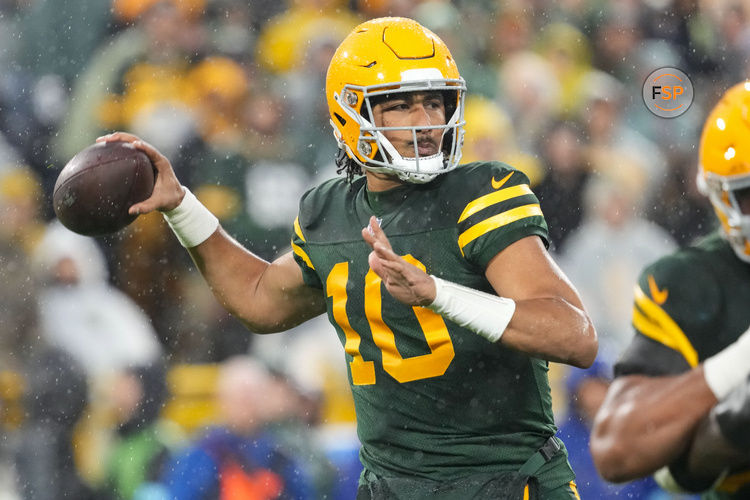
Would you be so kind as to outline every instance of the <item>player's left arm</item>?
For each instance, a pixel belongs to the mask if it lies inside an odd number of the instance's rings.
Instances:
[[[541,239],[536,236],[528,236],[511,244],[489,261],[485,274],[497,295],[515,300],[516,308],[501,338],[504,345],[539,358],[585,368],[590,366],[596,357],[598,346],[597,334],[576,290],[548,253]]]
[[[427,306],[456,322],[491,340],[540,358],[586,368],[594,362],[598,347],[596,332],[575,290],[551,258],[538,237],[530,236],[514,242],[490,260],[485,273],[498,296],[478,291],[433,278],[394,253],[387,238],[373,216],[369,226],[362,231],[363,238],[373,249],[369,257],[370,267],[379,275],[390,294],[405,304]]]

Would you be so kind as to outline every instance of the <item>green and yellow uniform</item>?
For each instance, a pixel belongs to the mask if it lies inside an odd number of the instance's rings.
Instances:
[[[633,314],[633,324],[636,334],[631,344],[615,365],[615,376],[642,374],[651,376],[674,375],[689,370],[735,341],[750,326],[750,266],[737,258],[730,245],[717,232],[697,244],[665,257],[644,269],[635,288],[635,302]],[[730,476],[714,491],[703,496],[713,499],[747,498],[750,493],[750,471]]]
[[[490,342],[426,309],[404,305],[392,298],[368,264],[370,249],[360,234],[372,215],[377,216],[395,252],[432,275],[488,293],[495,293],[484,274],[490,260],[513,242],[532,235],[547,240],[547,227],[538,202],[524,174],[502,163],[471,163],[444,174],[428,184],[406,184],[384,192],[368,192],[364,176],[349,185],[342,179],[333,179],[307,192],[302,198],[293,241],[295,257],[309,286],[322,289],[327,298],[327,313],[344,347],[362,447],[360,454],[367,471],[386,477],[414,477],[446,482],[474,474],[515,471],[556,431],[552,414],[547,362]],[[574,478],[564,448],[535,475],[544,489],[569,484]]]

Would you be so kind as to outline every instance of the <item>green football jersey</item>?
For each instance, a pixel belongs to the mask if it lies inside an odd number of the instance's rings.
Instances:
[[[556,430],[552,416],[547,362],[495,344],[427,309],[402,305],[389,294],[367,262],[370,249],[360,234],[373,214],[377,217],[395,252],[432,275],[485,292],[494,293],[484,274],[488,262],[508,245],[529,235],[547,239],[547,228],[539,204],[523,173],[501,163],[472,163],[444,174],[428,184],[407,184],[382,192],[368,192],[365,177],[356,178],[350,187],[343,179],[333,179],[307,192],[301,200],[292,248],[308,285],[322,289],[327,298],[327,313],[344,347],[356,410],[362,462],[370,471],[382,476],[408,475],[443,481],[474,473],[517,470]],[[562,485],[574,479],[565,453],[560,453],[537,474],[545,485]]]
[[[679,374],[694,367],[736,340],[750,326],[750,266],[737,258],[728,242],[718,234],[712,234],[694,246],[680,250],[657,261],[643,270],[635,290],[635,301],[632,321],[635,333],[632,343],[615,365],[615,375],[643,374],[651,376]],[[750,471],[727,477],[717,491],[706,494],[703,498],[747,498],[750,493]]]

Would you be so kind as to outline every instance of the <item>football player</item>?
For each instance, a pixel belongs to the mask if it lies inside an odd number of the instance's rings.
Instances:
[[[358,498],[521,498],[524,494],[551,499],[578,498],[563,444],[556,438],[547,375],[549,360],[585,367],[593,362],[597,349],[597,336],[576,292],[546,251],[548,228],[525,174],[499,162],[460,165],[466,86],[447,47],[437,36],[409,18],[380,18],[357,26],[338,48],[328,68],[326,91],[334,133],[341,151],[337,161],[346,175],[316,186],[302,197],[293,227],[292,251],[269,264],[246,251],[220,228],[217,221],[176,178],[165,156],[130,134],[116,133],[100,140],[130,140],[149,155],[159,172],[153,197],[132,207],[133,213],[160,210],[222,303],[253,331],[261,333],[287,329],[325,311],[343,345],[355,402],[363,468]]]
[[[750,420],[750,328],[750,102],[750,82],[743,82],[729,89],[707,117],[700,142],[698,183],[701,190],[710,199],[721,226],[720,230],[694,245],[662,258],[644,270],[636,286],[632,323],[635,329],[635,337],[614,368],[616,377],[597,416],[592,433],[591,448],[598,469],[605,478],[619,482],[654,473],[660,484],[671,489],[696,492],[708,490],[706,498],[747,498],[750,494],[750,442],[747,431]]]

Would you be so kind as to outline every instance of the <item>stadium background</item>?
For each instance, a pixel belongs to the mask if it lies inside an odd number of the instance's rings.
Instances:
[[[249,353],[283,375],[314,409],[303,410],[311,437],[330,455],[341,441],[356,447],[341,349],[327,323],[315,320],[286,335],[252,337],[217,305],[159,215],[143,216],[120,234],[83,242],[62,234],[52,221],[51,192],[58,172],[73,155],[103,133],[117,129],[135,132],[162,150],[172,161],[181,180],[219,217],[226,228],[251,250],[268,259],[287,249],[298,197],[305,189],[334,174],[334,149],[323,91],[326,66],[339,41],[361,20],[384,15],[412,16],[444,38],[469,86],[464,160],[499,159],[524,170],[531,179],[551,228],[552,251],[581,293],[601,336],[601,351],[596,369],[582,374],[552,365],[559,425],[583,425],[575,397],[582,380],[606,380],[612,363],[628,340],[633,285],[641,266],[711,230],[715,222],[709,205],[694,185],[699,130],[706,112],[724,90],[747,76],[750,41],[748,1],[654,0],[601,1],[337,0],[0,0],[0,300],[3,318],[0,332],[0,500],[17,499],[12,454],[29,419],[28,399],[35,397],[28,375],[34,353],[50,342],[67,350],[83,365],[88,384],[84,416],[75,423],[76,467],[86,482],[99,485],[112,437],[111,377],[130,356],[166,362],[169,397],[162,416],[178,424],[187,435],[220,417],[214,398],[218,366],[234,355]],[[123,343],[105,326],[79,325],[98,341],[74,333],[81,316],[60,314],[46,298],[59,280],[59,262],[77,258],[78,272],[125,295],[145,313],[150,325],[128,324],[141,344],[117,357]],[[668,121],[652,115],[642,103],[642,85],[649,72],[664,66],[678,67],[691,77],[696,99],[686,114]],[[92,308],[103,307],[100,294],[84,295]]]

